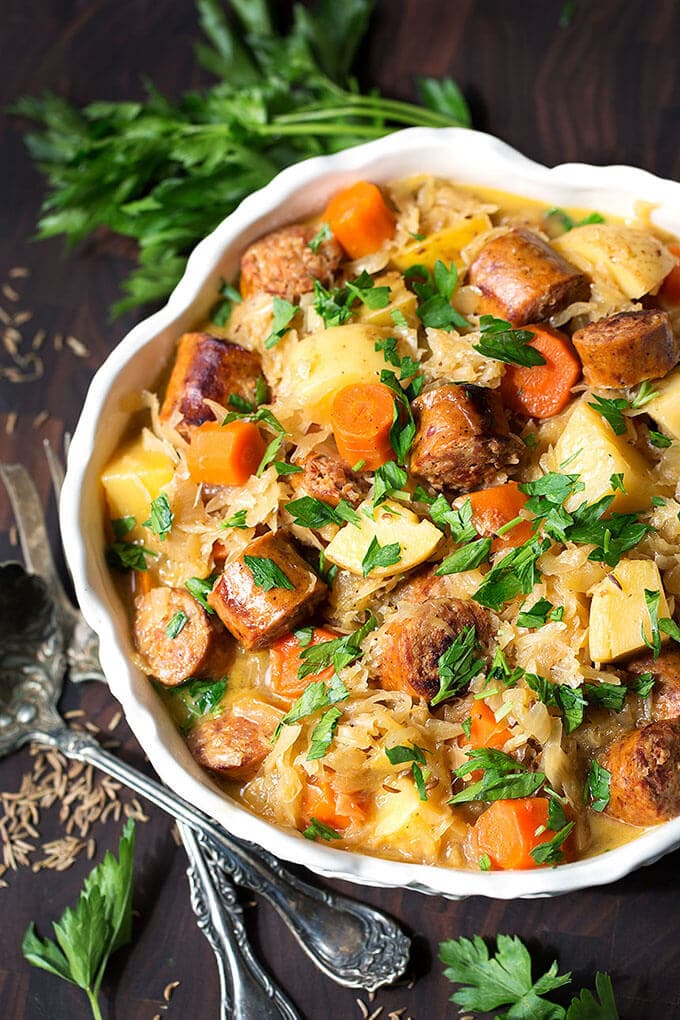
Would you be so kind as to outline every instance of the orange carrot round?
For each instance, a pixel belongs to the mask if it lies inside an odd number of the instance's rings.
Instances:
[[[502,749],[507,740],[510,739],[510,732],[504,724],[496,721],[494,713],[483,701],[475,701],[470,713],[471,722],[469,743],[472,748],[487,748]]]
[[[327,221],[332,232],[350,258],[354,259],[361,258],[376,251],[394,235],[395,223],[394,216],[386,204],[381,192],[375,184],[364,181],[360,181],[337,193],[330,201],[322,219]]]
[[[659,296],[664,304],[680,305],[680,244],[668,244],[668,250],[676,257],[676,264],[670,271],[664,280],[659,292]]]
[[[346,829],[351,823],[362,824],[366,817],[366,811],[360,796],[354,796],[350,794],[336,791],[327,777],[315,777],[314,783],[309,783],[305,788],[302,799],[302,815],[305,826],[311,822],[312,817],[338,831]]]
[[[501,385],[501,391],[505,404],[518,414],[541,419],[552,417],[565,408],[571,397],[571,390],[581,375],[581,363],[566,336],[544,325],[527,325],[525,329],[535,334],[529,345],[537,349],[547,361],[544,365],[526,367],[512,364],[507,365]]]
[[[334,672],[334,668],[330,666],[315,674],[311,674],[301,679],[297,674],[302,663],[301,652],[307,645],[301,644],[295,634],[289,633],[276,640],[270,649],[270,684],[274,692],[291,700],[300,696],[311,682],[330,680]],[[310,645],[315,645],[336,639],[338,635],[324,628],[314,628]]]
[[[216,485],[242,485],[256,472],[266,449],[266,445],[258,428],[254,423],[237,420],[223,426],[217,421],[205,423],[191,431],[191,443],[187,453],[187,461],[191,477],[194,482]]]
[[[363,470],[373,471],[395,456],[390,441],[390,432],[394,415],[394,395],[389,387],[381,383],[362,383],[346,386],[336,394],[331,405],[331,422],[337,446],[341,456],[351,467],[364,460]]]
[[[466,849],[470,859],[478,861],[482,855],[487,854],[493,867],[502,870],[524,870],[540,867],[529,852],[542,843],[548,842],[556,833],[548,828],[548,799],[542,797],[495,801],[479,817],[469,833]]]
[[[511,481],[502,485],[489,487],[469,494],[473,515],[472,522],[478,533],[485,537],[493,534],[506,524],[518,517],[527,500],[526,496],[520,491],[517,482]],[[491,549],[492,553],[509,550],[518,547],[531,538],[533,531],[530,521],[523,521],[501,536],[497,535],[493,540]]]

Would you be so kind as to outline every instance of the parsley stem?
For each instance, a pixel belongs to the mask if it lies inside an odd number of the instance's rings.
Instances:
[[[86,988],[85,991],[87,995],[91,1008],[94,1020],[102,1020],[102,1015],[96,993],[91,988]]]
[[[496,530],[496,534],[500,536],[504,535],[525,520],[522,516],[518,515],[510,521],[505,524]]]
[[[397,109],[387,101],[379,100],[373,105],[364,104],[358,105],[354,98],[347,105],[336,107],[313,107],[294,114],[282,115],[274,118],[272,122],[278,125],[285,124],[298,124],[309,121],[328,119],[336,117],[366,117],[387,119],[409,125],[424,126],[451,126],[455,123],[451,119],[432,111],[423,111],[408,104],[396,103]]]

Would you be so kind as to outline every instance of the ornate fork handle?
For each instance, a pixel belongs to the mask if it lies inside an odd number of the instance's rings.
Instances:
[[[299,1014],[257,961],[248,942],[240,906],[233,886],[223,873],[219,856],[210,844],[202,845],[192,828],[180,821],[179,828],[189,860],[188,876],[190,881],[192,905],[198,920],[198,925],[212,946],[216,957],[221,987],[221,1020],[300,1020]]]
[[[350,987],[359,987],[370,991],[395,980],[404,973],[409,959],[410,940],[392,920],[378,911],[338,894],[317,888],[294,876],[272,855],[247,843],[236,840],[172,791],[105,751],[91,735],[60,726],[48,731],[30,733],[29,739],[54,746],[68,757],[94,765],[145,797],[173,816],[188,824],[216,853],[216,862],[235,881],[264,896],[277,911],[301,947],[318,967],[335,981]]]

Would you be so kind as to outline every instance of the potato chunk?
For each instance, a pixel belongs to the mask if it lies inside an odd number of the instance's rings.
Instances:
[[[607,421],[586,402],[591,397],[587,397],[577,404],[555,446],[554,452],[557,465],[565,463],[564,471],[573,474],[578,474],[586,489],[577,493],[566,502],[567,509],[573,509],[586,499],[590,504],[606,495],[615,495],[611,509],[618,512],[625,512],[642,509],[647,505],[651,494],[647,478],[649,466],[641,454],[627,442],[625,436],[617,436]],[[622,473],[626,493],[611,490],[611,475]]]
[[[124,446],[106,465],[100,477],[105,495],[110,517],[114,519],[133,515],[139,525],[148,518],[151,501],[159,495],[163,486],[173,478],[174,467],[170,458],[159,450],[146,450],[141,437]]]
[[[437,259],[442,261],[448,266],[452,261],[460,271],[465,265],[461,252],[474,238],[490,229],[492,225],[487,214],[477,214],[465,218],[455,225],[435,232],[420,241],[415,239],[396,252],[391,259],[391,263],[403,272],[411,266],[417,264],[433,269]]]
[[[680,368],[674,371],[663,380],[653,385],[659,395],[645,405],[645,410],[661,428],[664,433],[676,440],[680,441]]]
[[[606,272],[628,299],[637,299],[648,293],[656,293],[664,279],[676,263],[665,245],[650,232],[636,228],[611,224],[590,224],[575,228],[552,242],[555,249],[580,269],[586,272]]]
[[[359,525],[348,524],[341,528],[326,549],[325,554],[329,561],[357,575],[362,576],[362,562],[372,541],[375,537],[381,547],[398,541],[400,547],[400,559],[392,565],[375,567],[370,573],[371,577],[385,577],[401,573],[425,561],[435,550],[442,536],[441,532],[429,521],[420,519],[411,511],[395,501],[388,500],[373,511],[371,503],[364,503],[359,509],[361,519]],[[371,515],[366,516],[364,509]]]
[[[281,386],[280,398],[305,411],[313,422],[320,424],[330,424],[330,407],[335,394],[345,386],[358,383],[379,382],[381,370],[391,368],[381,351],[375,351],[376,342],[390,335],[391,331],[368,325],[353,324],[329,328],[304,337],[292,350],[288,370]]]
[[[601,663],[613,661],[646,648],[642,634],[651,639],[651,624],[644,594],[645,590],[660,592],[659,617],[668,616],[669,612],[658,567],[652,560],[623,559],[592,591],[589,626],[590,655],[594,662]]]

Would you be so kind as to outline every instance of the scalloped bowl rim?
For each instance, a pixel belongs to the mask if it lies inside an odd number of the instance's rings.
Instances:
[[[104,563],[98,472],[121,436],[127,415],[124,398],[137,374],[137,385],[156,376],[160,364],[169,358],[177,336],[210,307],[220,276],[235,273],[238,257],[246,244],[269,229],[317,211],[335,189],[361,177],[382,181],[418,172],[432,172],[462,183],[486,185],[558,205],[597,208],[606,213],[630,214],[636,198],[655,203],[654,221],[680,235],[680,184],[632,167],[563,164],[550,169],[532,161],[495,137],[463,128],[410,128],[330,156],[316,157],[283,170],[265,187],[251,195],[191,252],[183,277],[162,309],[142,321],[117,345],[93,378],[69,451],[68,466],[60,507],[60,519],[65,549],[82,612],[99,637],[101,659],[111,690],[122,706],[129,725],[163,781],[235,835],[258,844],[283,859],[326,876],[376,886],[408,888],[452,898],[480,895],[504,899],[555,895],[612,882],[680,846],[680,817],[665,823],[618,848],[559,868],[487,873],[393,860],[320,845],[266,821],[224,794],[193,759],[148,680],[133,663],[127,616]]]

